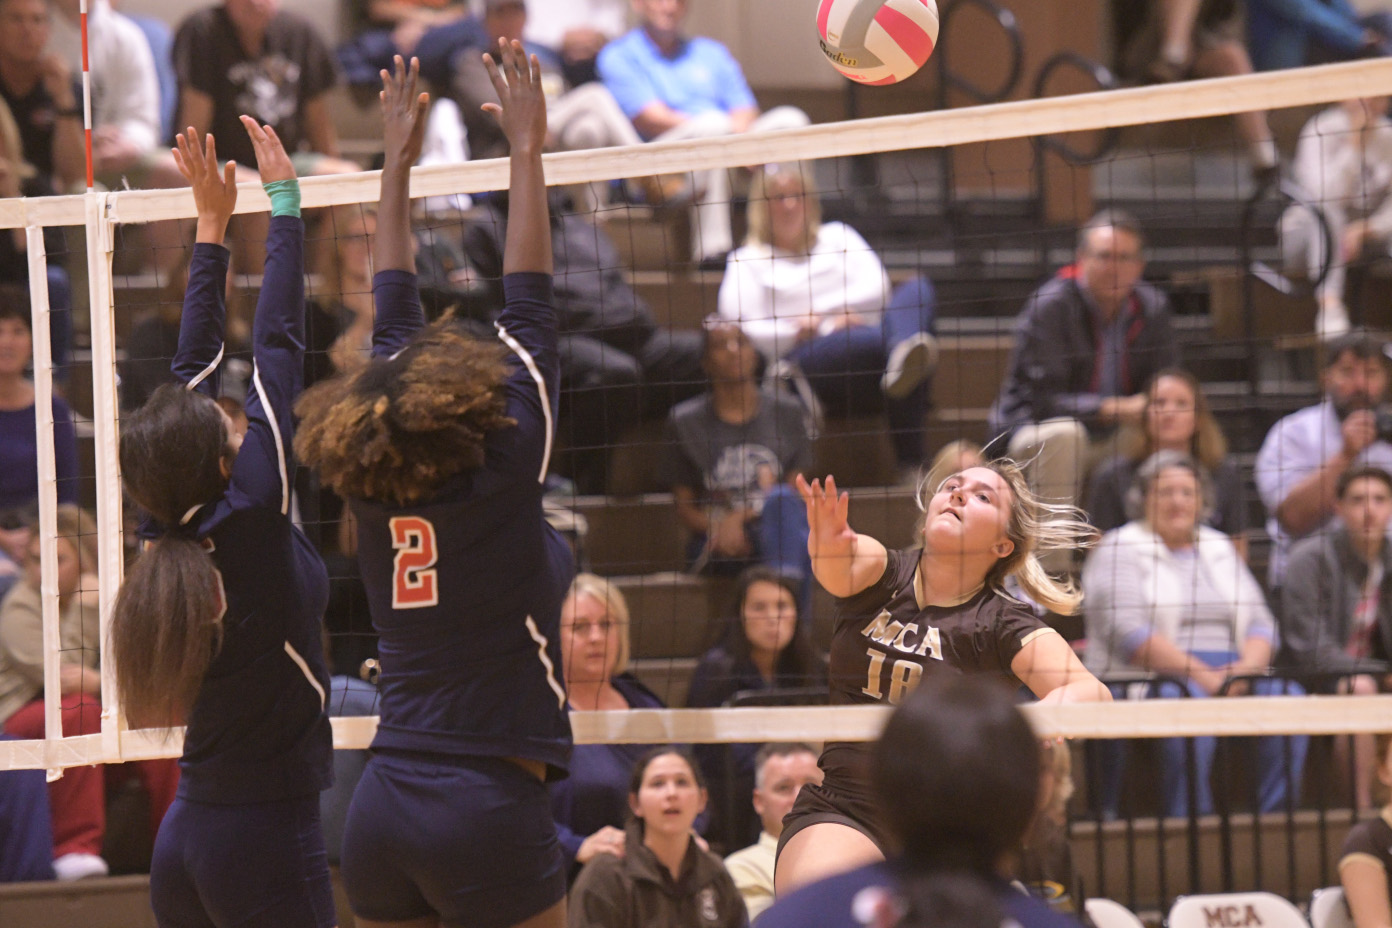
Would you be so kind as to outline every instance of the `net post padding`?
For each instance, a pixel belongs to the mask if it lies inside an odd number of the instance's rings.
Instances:
[[[1022,707],[1040,737],[1093,738],[1151,738],[1197,736],[1324,735],[1392,732],[1392,695],[1369,696],[1290,696],[1128,701],[1058,705],[1029,704]],[[572,712],[571,719],[576,743],[733,743],[771,740],[864,741],[876,739],[890,709],[878,706],[752,708],[601,711]],[[55,757],[63,767],[102,762],[100,736],[88,735],[65,739],[46,755],[38,741],[0,742],[0,769],[39,767]],[[182,731],[125,731],[121,744],[125,761],[178,757],[182,748]],[[376,732],[376,716],[333,718],[334,746],[338,749],[365,749]]]
[[[34,380],[40,559],[40,586],[43,676],[46,684],[43,695],[46,742],[50,747],[43,756],[50,781],[61,776],[62,765],[58,761],[59,749],[53,746],[62,736],[60,669],[61,634],[57,553],[57,483],[53,404],[53,367],[51,333],[51,317],[46,266],[46,252],[42,227],[28,226],[25,230],[29,280],[32,357]]]
[[[780,161],[820,159],[910,149],[936,148],[972,143],[1229,115],[1243,112],[1330,103],[1375,94],[1392,94],[1392,59],[1373,59],[1282,71],[825,124],[766,133],[551,154],[545,155],[545,174],[549,185],[568,185],[666,173],[746,166]],[[412,169],[412,198],[506,189],[510,170],[506,158]],[[110,218],[118,223],[139,223],[197,216],[188,189],[122,191],[112,195]],[[0,201],[0,228],[40,225],[82,225],[84,215],[82,196]],[[301,183],[304,208],[377,201],[378,171],[359,174],[305,178]],[[258,184],[242,185],[236,212],[267,212],[270,203]]]
[[[89,193],[83,197],[86,209],[85,230],[91,322],[94,445],[98,538],[99,639],[102,644],[101,691],[102,708],[100,724],[103,761],[122,760],[120,713],[116,684],[114,655],[108,646],[110,623],[124,570],[122,489],[118,461],[119,426],[116,379],[116,356],[112,262],[114,250],[114,224],[110,218],[112,193]]]

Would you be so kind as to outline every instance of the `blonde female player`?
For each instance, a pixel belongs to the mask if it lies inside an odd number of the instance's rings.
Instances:
[[[503,286],[506,300],[494,339],[477,339],[451,319],[424,327],[409,230],[408,170],[421,152],[427,97],[416,93],[417,62],[382,76],[386,152],[375,242],[373,359],[356,371],[316,385],[303,395],[297,452],[351,505],[358,526],[359,562],[380,644],[380,724],[346,820],[341,867],[347,894],[359,925],[559,928],[563,924],[566,868],[545,785],[568,768],[571,746],[558,638],[561,606],[574,571],[568,544],[543,518],[542,493],[553,434],[559,375],[549,224],[541,156],[547,124],[538,66],[516,43],[500,46],[501,69],[487,63],[501,105],[491,107],[511,146],[511,175]]]
[[[1081,663],[1064,639],[1003,588],[1012,574],[1027,595],[1055,612],[1071,613],[1082,599],[1076,591],[1051,579],[1036,561],[1036,551],[1072,546],[1093,532],[1086,524],[1060,519],[1031,493],[1017,464],[1002,461],[952,474],[929,498],[926,480],[920,491],[922,550],[889,551],[876,539],[855,533],[848,524],[848,498],[828,476],[825,487],[797,478],[809,516],[809,547],[815,578],[839,600],[831,647],[829,672],[832,704],[900,702],[925,673],[989,673],[1008,685],[1022,683],[1045,701],[1109,701],[1110,693]],[[780,895],[803,884],[885,858],[886,826],[872,799],[869,775],[870,743],[835,742],[827,744],[819,762],[825,775],[823,784],[805,786],[785,821],[777,859],[776,886]]]

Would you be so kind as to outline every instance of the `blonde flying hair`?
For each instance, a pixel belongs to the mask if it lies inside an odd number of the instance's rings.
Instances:
[[[1013,575],[1022,591],[1034,602],[1058,615],[1072,615],[1082,601],[1083,593],[1073,582],[1056,580],[1047,573],[1039,562],[1039,555],[1056,550],[1074,550],[1089,547],[1097,540],[1098,531],[1084,520],[1083,513],[1075,506],[1046,502],[1031,490],[1021,466],[1011,459],[998,459],[980,465],[1001,477],[1011,492],[1010,512],[1006,527],[1006,536],[1014,544],[1011,553],[995,562],[986,575],[985,584],[999,595],[1011,596],[1005,585],[1006,579]],[[916,502],[925,520],[931,498],[948,478],[934,487],[926,477],[919,485]]]
[[[806,226],[804,237],[796,253],[804,254],[809,252],[816,241],[822,222],[822,213],[819,190],[811,166],[801,161],[784,164],[768,164],[756,170],[751,181],[746,212],[747,222],[746,245],[772,245],[767,188],[771,179],[792,176],[800,177],[806,208]]]
[[[623,673],[628,667],[631,652],[630,637],[630,613],[625,597],[616,585],[594,573],[582,572],[576,575],[567,594],[567,599],[588,596],[604,606],[608,620],[618,625],[618,652],[612,673],[616,675]]]

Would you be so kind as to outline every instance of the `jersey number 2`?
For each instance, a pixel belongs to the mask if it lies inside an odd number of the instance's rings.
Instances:
[[[434,606],[438,604],[438,570],[434,567],[438,556],[435,528],[429,520],[415,516],[393,517],[389,523],[392,546],[395,550],[392,593],[392,608],[397,609],[408,609]]]

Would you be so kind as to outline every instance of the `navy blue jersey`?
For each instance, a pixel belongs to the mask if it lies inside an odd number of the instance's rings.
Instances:
[[[329,592],[327,574],[317,551],[289,519],[293,405],[302,385],[304,340],[304,226],[298,217],[272,217],[263,282],[253,327],[253,375],[245,406],[249,426],[223,496],[188,513],[184,521],[210,551],[224,590],[223,637],[188,718],[178,795],[195,801],[222,803],[265,802],[310,795],[332,782],[332,738],[325,697],[330,683],[319,631]],[[171,372],[190,388],[214,396],[223,347],[225,282],[230,253],[223,246],[196,244],[185,297],[178,350]]]
[[[487,436],[483,467],[451,477],[430,500],[402,508],[359,499],[351,502],[358,524],[359,562],[380,644],[380,722],[374,748],[533,759],[546,763],[552,779],[566,770],[571,746],[558,637],[560,608],[574,571],[569,546],[542,516],[542,492],[553,438],[559,376],[556,327],[549,274],[519,273],[504,278],[505,307],[497,323],[498,336],[511,351],[511,371],[503,385],[507,415],[517,422]],[[400,351],[424,322],[414,273],[396,270],[375,275],[374,357],[389,357]]]

